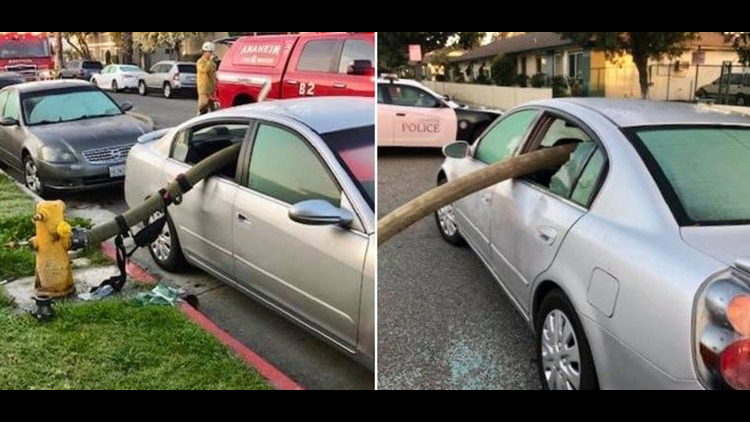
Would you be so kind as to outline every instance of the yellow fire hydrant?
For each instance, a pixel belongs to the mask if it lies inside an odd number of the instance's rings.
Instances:
[[[36,280],[35,287],[37,296],[52,298],[65,297],[75,292],[70,259],[68,253],[72,245],[72,227],[64,220],[65,204],[61,201],[44,201],[37,204],[36,213],[33,218],[36,229],[36,236],[31,240],[31,244],[36,253]]]

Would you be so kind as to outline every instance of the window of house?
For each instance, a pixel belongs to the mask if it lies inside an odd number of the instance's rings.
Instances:
[[[534,121],[538,113],[536,110],[524,110],[506,117],[486,133],[480,142],[475,155],[476,159],[487,164],[492,164],[510,158],[523,140],[531,125]]]
[[[539,74],[546,74],[547,72],[547,57],[545,56],[537,56],[536,59],[536,73]]]
[[[553,71],[554,76],[560,76],[564,75],[563,60],[563,55],[561,54],[556,54],[554,58],[554,73]]]
[[[298,66],[298,71],[317,72],[323,72],[327,73],[331,72],[331,66],[339,46],[339,42],[334,40],[309,41],[305,46],[300,58]]]
[[[339,208],[341,202],[342,192],[325,165],[305,139],[287,130],[273,125],[261,124],[255,137],[249,171],[248,187],[255,191],[290,205],[309,200],[324,200]]]
[[[568,77],[575,79],[582,79],[583,75],[583,69],[582,65],[583,61],[583,55],[582,51],[577,53],[571,53],[568,58],[569,65],[568,72]]]

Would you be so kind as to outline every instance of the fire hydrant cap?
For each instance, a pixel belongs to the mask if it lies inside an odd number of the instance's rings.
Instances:
[[[68,238],[72,236],[72,228],[70,224],[66,222],[61,222],[57,227],[57,234],[62,238]]]

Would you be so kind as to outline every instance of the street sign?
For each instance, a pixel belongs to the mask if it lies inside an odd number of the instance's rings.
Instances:
[[[422,60],[422,52],[421,45],[417,44],[411,44],[413,45],[409,45],[409,60],[413,62],[421,62]]]
[[[706,52],[704,51],[697,51],[692,53],[692,65],[696,66],[701,65],[705,65],[706,61]]]

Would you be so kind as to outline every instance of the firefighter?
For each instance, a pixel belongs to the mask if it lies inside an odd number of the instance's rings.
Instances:
[[[217,100],[217,66],[214,59],[215,47],[214,43],[210,42],[203,43],[201,58],[197,62],[197,80],[198,102],[198,114],[202,115],[215,110],[215,104]]]

